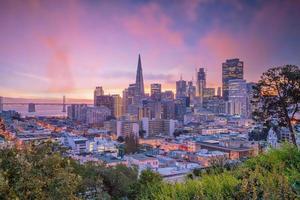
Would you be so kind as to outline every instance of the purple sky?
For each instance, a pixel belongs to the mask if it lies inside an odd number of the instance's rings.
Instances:
[[[275,1],[267,0],[250,1],[228,0],[199,0],[129,1],[125,0],[113,1],[105,0],[101,1],[51,0],[0,0],[0,96],[19,97],[60,97],[64,94],[70,98],[92,98],[94,86],[102,85],[106,93],[120,93],[130,83],[134,82],[137,64],[138,54],[141,53],[146,91],[151,83],[158,82],[163,84],[163,89],[174,89],[176,80],[182,75],[184,80],[191,80],[195,72],[195,68],[206,67],[208,86],[215,87],[219,86],[221,82],[221,64],[225,59],[238,57],[245,62],[245,79],[249,81],[257,81],[262,72],[270,67],[285,64],[293,64],[300,65],[300,1],[295,0]]]

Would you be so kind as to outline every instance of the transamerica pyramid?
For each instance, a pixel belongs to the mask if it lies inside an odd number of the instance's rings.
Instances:
[[[139,53],[138,62],[137,70],[136,79],[136,96],[143,97],[144,95],[144,88],[143,75],[142,70],[141,57]]]

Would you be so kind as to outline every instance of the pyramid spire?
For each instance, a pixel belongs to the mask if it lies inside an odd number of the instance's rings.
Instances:
[[[144,86],[143,75],[142,70],[141,57],[139,53],[138,59],[138,63],[136,77],[136,95],[139,96],[144,96]]]

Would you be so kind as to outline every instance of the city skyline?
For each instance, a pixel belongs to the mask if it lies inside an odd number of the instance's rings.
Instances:
[[[274,1],[270,2],[258,1],[243,3],[236,1],[228,3],[220,1],[180,1],[171,5],[157,1],[127,1],[103,2],[64,1],[58,6],[50,1],[1,1],[0,6],[0,25],[3,31],[0,40],[0,96],[10,97],[37,98],[61,98],[63,94],[68,98],[76,98],[93,99],[93,89],[100,84],[103,88],[106,94],[122,94],[122,90],[135,81],[136,63],[137,54],[141,54],[142,58],[145,92],[150,93],[150,83],[162,83],[162,90],[175,90],[176,82],[182,74],[185,81],[195,80],[195,68],[206,68],[207,86],[216,88],[222,84],[222,64],[227,59],[238,58],[244,62],[244,79],[248,81],[257,81],[262,72],[273,66],[287,64],[300,64],[299,45],[297,38],[300,32],[298,20],[300,4],[294,1]]]

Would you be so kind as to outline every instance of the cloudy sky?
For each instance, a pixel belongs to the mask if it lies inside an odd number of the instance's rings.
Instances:
[[[0,0],[0,96],[19,97],[60,97],[64,94],[71,98],[92,98],[92,92],[95,86],[99,85],[103,86],[106,93],[120,93],[130,83],[134,82],[137,64],[138,54],[141,53],[146,92],[150,83],[158,82],[163,84],[163,89],[174,89],[176,80],[182,75],[184,80],[191,80],[195,72],[195,68],[206,67],[208,85],[215,88],[221,84],[221,65],[227,58],[239,58],[245,62],[245,79],[249,81],[257,81],[261,73],[270,67],[278,65],[289,64],[300,65],[300,1],[294,0],[277,1],[273,0],[242,1],[236,0],[163,0],[158,1],[124,0],[104,1],[89,0],[85,1],[67,0]]]

